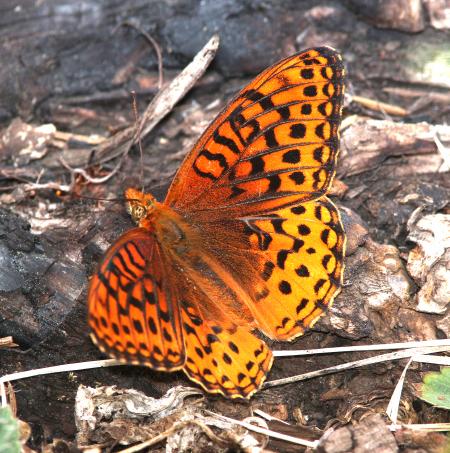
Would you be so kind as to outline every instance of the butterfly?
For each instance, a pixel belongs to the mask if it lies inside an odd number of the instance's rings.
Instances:
[[[153,196],[131,188],[126,190],[127,207],[137,227],[126,232],[112,245],[91,279],[88,296],[88,320],[93,340],[105,354],[128,363],[145,365],[155,370],[170,371],[181,370],[207,391],[233,398],[248,398],[261,387],[272,365],[272,352],[258,332],[273,340],[293,340],[314,324],[332,302],[342,283],[345,236],[338,210],[326,195],[335,174],[344,86],[344,70],[341,56],[333,48],[321,47],[307,50],[282,60],[267,69],[236,95],[206,130],[181,165],[163,202],[158,202]]]

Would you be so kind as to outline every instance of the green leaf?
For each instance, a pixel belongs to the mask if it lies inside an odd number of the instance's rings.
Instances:
[[[3,453],[20,453],[21,450],[19,438],[19,425],[17,419],[13,415],[9,407],[0,407],[0,451]]]
[[[419,396],[422,399],[435,406],[450,410],[450,367],[442,367],[441,372],[430,372],[425,375]]]

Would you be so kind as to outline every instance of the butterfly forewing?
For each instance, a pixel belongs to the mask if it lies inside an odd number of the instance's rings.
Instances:
[[[138,363],[162,370],[172,370],[183,367],[185,356],[179,309],[174,295],[175,289],[170,287],[160,250],[149,232],[141,227],[126,233],[111,247],[98,270],[91,280],[88,297],[89,303],[89,324],[92,330],[94,340],[102,350],[108,354],[131,363]]]
[[[241,91],[205,132],[180,169],[169,191],[166,203],[178,209],[191,212],[201,210],[219,210],[226,215],[227,210],[238,208],[247,213],[267,211],[320,197],[326,192],[332,180],[338,148],[338,132],[343,96],[343,66],[340,56],[333,49],[324,47],[306,51],[286,59],[268,69]]]

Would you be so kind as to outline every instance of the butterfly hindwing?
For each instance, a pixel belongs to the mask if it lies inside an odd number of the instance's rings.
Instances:
[[[205,247],[229,272],[230,285],[238,283],[247,297],[242,297],[242,305],[247,307],[255,320],[257,328],[274,340],[290,340],[301,334],[316,321],[333,300],[342,284],[343,262],[345,243],[345,235],[337,209],[327,197],[284,208],[260,215],[253,215],[240,218],[208,222],[204,222],[201,226],[205,231],[206,242]]]
[[[193,305],[181,311],[185,332],[186,353],[187,357],[184,371],[190,378],[201,385],[208,391],[212,393],[220,393],[232,398],[248,398],[261,387],[272,364],[272,354],[266,343],[252,334],[248,328],[244,326],[223,327],[215,320],[198,317],[199,313]]]

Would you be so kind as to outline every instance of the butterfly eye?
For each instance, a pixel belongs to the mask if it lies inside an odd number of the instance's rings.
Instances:
[[[138,204],[136,205],[132,205],[130,208],[130,213],[133,220],[137,223],[144,218],[147,214],[147,209],[142,205]]]

